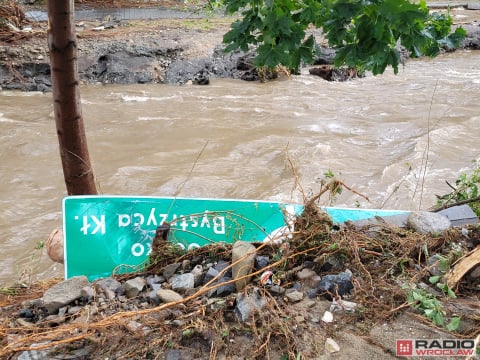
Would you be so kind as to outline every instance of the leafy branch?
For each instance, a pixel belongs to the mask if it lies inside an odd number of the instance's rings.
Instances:
[[[413,308],[421,312],[426,317],[432,321],[435,325],[444,327],[449,331],[456,331],[460,325],[460,317],[453,317],[447,324],[445,318],[446,314],[444,310],[442,302],[434,295],[424,289],[414,287],[409,289],[407,300],[408,304]],[[452,298],[456,297],[452,290],[444,287],[446,286],[438,286],[447,295]]]
[[[223,36],[227,53],[239,49],[246,51],[252,46],[257,46],[257,55],[254,61],[255,66],[272,68],[281,64],[293,72],[297,72],[301,63],[311,63],[315,55],[320,52],[313,35],[306,37],[306,32],[310,25],[322,30],[330,46],[338,51],[333,63],[338,67],[344,65],[358,69],[360,72],[371,71],[375,74],[383,73],[387,66],[392,66],[396,74],[401,60],[401,52],[404,48],[412,57],[435,56],[444,48],[455,49],[467,33],[459,26],[452,34],[451,27],[453,22],[450,15],[430,13],[424,0],[415,5],[407,0],[306,0],[302,1],[286,0],[216,0],[225,4],[228,15],[240,12],[241,18],[233,23],[230,30]]]
[[[470,174],[465,172],[460,174],[456,180],[455,185],[451,185],[447,180],[447,185],[452,189],[451,193],[441,196],[437,196],[437,207],[434,211],[438,211],[453,206],[465,204],[469,204],[475,213],[480,216],[480,162],[476,161],[473,169]]]

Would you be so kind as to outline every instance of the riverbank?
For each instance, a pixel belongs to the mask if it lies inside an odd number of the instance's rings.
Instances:
[[[151,20],[117,18],[108,13],[109,9],[102,9],[103,19],[82,20],[76,21],[76,27],[78,47],[78,66],[79,78],[83,83],[122,84],[151,83],[178,85],[189,83],[207,84],[209,78],[217,77],[250,80],[258,80],[259,76],[252,65],[253,53],[236,52],[231,54],[224,54],[222,40],[234,18],[218,15],[198,16],[198,9],[184,9],[178,4],[171,2],[164,18]],[[46,38],[46,29],[47,25],[45,21],[30,21],[9,36],[4,36],[0,48],[0,88],[7,90],[40,91],[49,91],[51,87],[48,50]],[[456,23],[464,27],[468,34],[461,46],[466,49],[480,49],[480,27],[478,23],[480,11],[461,7],[451,10]],[[323,54],[316,62],[320,64],[332,63],[333,52],[322,44],[321,33],[316,33],[317,42],[323,49]],[[330,76],[319,69],[315,74],[331,79],[345,79],[350,76]],[[88,8],[89,3],[85,2],[82,6]]]
[[[445,215],[423,212],[409,214],[406,227],[395,225],[387,219],[336,227],[312,200],[307,202],[304,213],[295,221],[295,235],[284,244],[237,242],[233,245],[210,245],[185,253],[163,240],[164,235],[154,238],[149,266],[133,274],[120,274],[90,282],[82,275],[67,280],[53,279],[46,282],[2,288],[0,294],[0,356],[7,359],[266,359],[393,359],[403,351],[396,340],[405,339],[429,343],[434,338],[441,344],[444,339],[462,339],[465,348],[450,351],[469,351],[474,359],[480,331],[478,293],[479,274],[470,274],[454,285],[454,295],[431,279],[451,271],[454,262],[480,243],[479,224],[452,227]],[[432,344],[434,350],[442,351],[442,345]]]

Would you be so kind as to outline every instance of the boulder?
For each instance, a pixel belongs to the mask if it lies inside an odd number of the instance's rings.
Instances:
[[[440,233],[446,230],[451,227],[451,223],[449,219],[445,216],[440,214],[426,211],[417,211],[410,213],[407,219],[407,226],[413,230],[421,234],[436,233]]]
[[[46,290],[43,296],[43,300],[45,308],[47,309],[49,314],[53,314],[57,312],[60,308],[69,304],[82,296],[84,287],[88,286],[89,284],[87,277],[83,276],[76,276],[59,283]]]

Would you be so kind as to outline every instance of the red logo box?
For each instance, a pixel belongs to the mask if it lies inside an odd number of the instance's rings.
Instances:
[[[411,339],[403,339],[399,340],[396,340],[396,355],[399,356],[412,356],[413,354],[413,340]]]

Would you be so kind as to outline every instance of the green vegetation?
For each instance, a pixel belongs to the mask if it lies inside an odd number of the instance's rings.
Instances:
[[[469,204],[478,217],[480,214],[480,195],[479,191],[480,185],[480,161],[474,161],[474,166],[470,174],[464,172],[459,175],[455,182],[455,187],[447,182],[448,185],[452,188],[452,192],[446,195],[438,197],[437,204],[438,207],[445,207],[451,204],[469,202]]]
[[[445,318],[445,313],[442,302],[434,295],[424,289],[420,289],[415,287],[409,289],[408,297],[407,300],[410,306],[419,311],[426,317],[432,321],[435,325],[444,327],[449,331],[453,331],[457,330],[460,324],[460,317],[453,317],[447,324]],[[446,293],[449,297],[454,298],[456,297],[454,293],[449,288]]]
[[[448,15],[430,14],[425,1],[413,5],[407,0],[307,0],[303,1],[283,0],[217,0],[217,4],[225,5],[227,14],[241,13],[241,18],[233,23],[230,30],[224,37],[224,41],[227,45],[226,51],[242,50],[247,51],[251,45],[257,46],[257,54],[254,64],[257,68],[265,66],[272,69],[279,64],[296,73],[302,63],[311,63],[320,50],[313,36],[306,36],[307,31],[311,26],[321,29],[330,46],[338,50],[333,64],[338,67],[345,65],[356,68],[361,72],[371,71],[375,74],[381,74],[390,64],[397,73],[400,62],[402,48],[414,57],[437,55],[444,48],[451,49],[457,46],[466,33],[464,29],[458,28],[451,34],[452,18]]]

